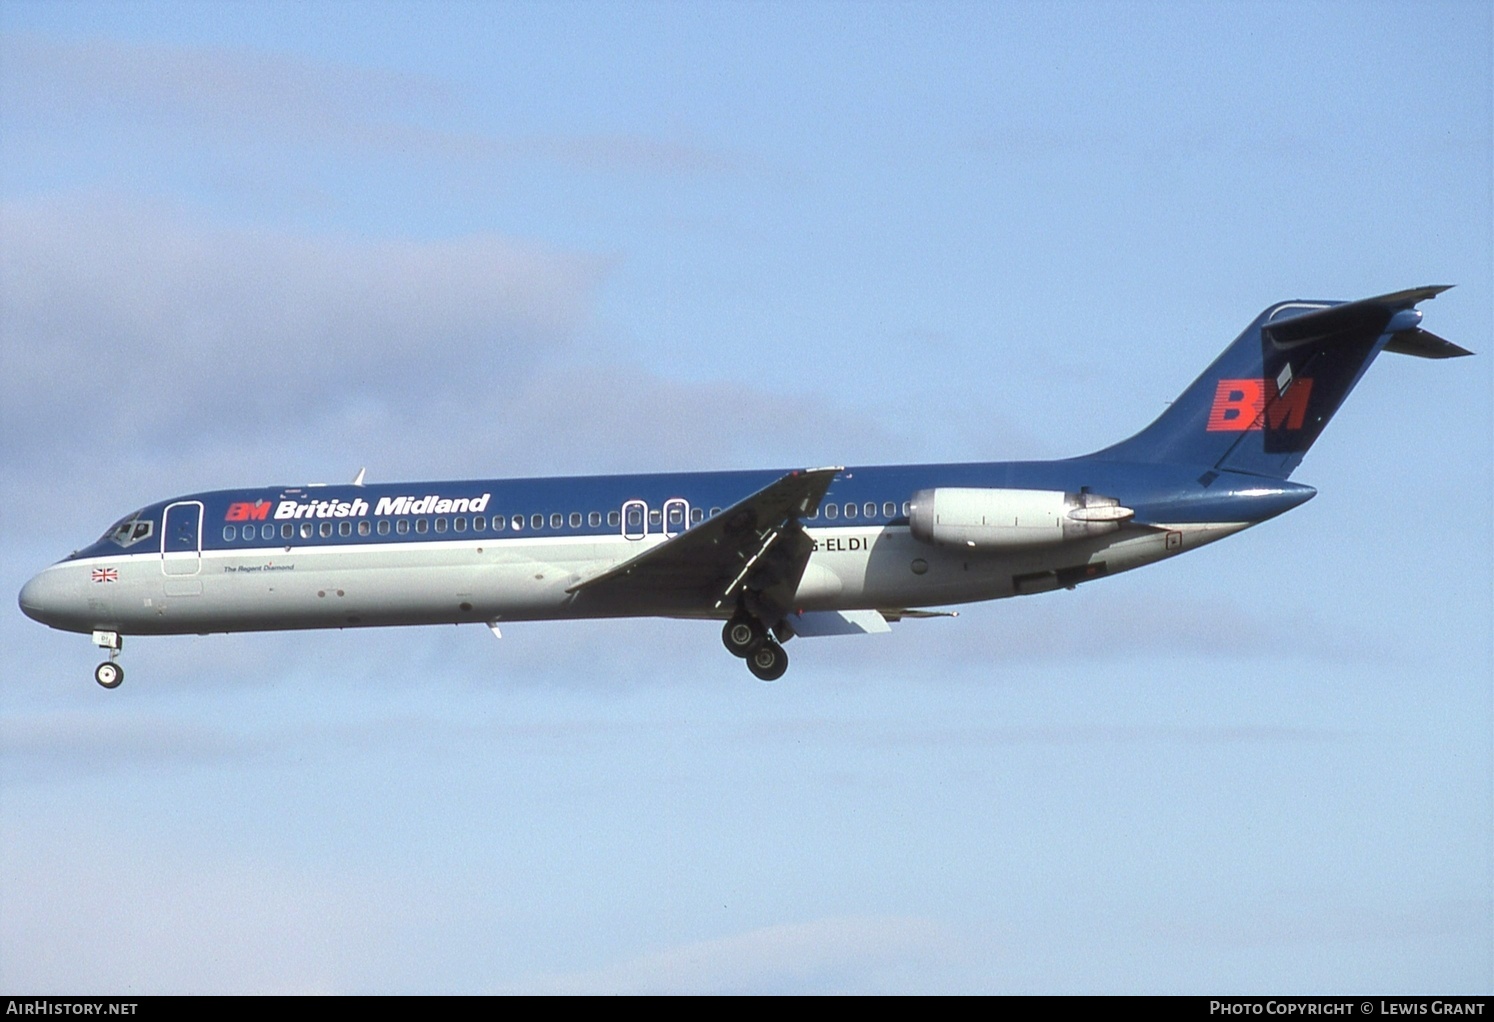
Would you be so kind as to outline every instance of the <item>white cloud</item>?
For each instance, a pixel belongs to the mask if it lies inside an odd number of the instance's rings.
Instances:
[[[590,172],[675,177],[761,172],[759,160],[684,133],[665,138],[637,130],[549,131],[491,131],[467,126],[488,119],[493,111],[475,106],[447,80],[431,75],[323,62],[267,52],[101,38],[61,41],[38,36],[14,35],[0,39],[0,103],[10,132],[8,162],[21,168],[58,144],[84,139],[124,157],[105,171],[108,179],[160,180],[183,158],[220,167],[209,179],[243,188],[246,165],[290,180],[305,174],[304,156],[312,154],[387,166],[419,167],[446,180],[463,180],[462,168],[497,172],[518,164],[540,164]],[[68,168],[75,172],[90,162],[81,155]]]
[[[363,108],[407,110],[451,100],[448,91],[436,78],[387,70],[328,65],[282,54],[102,38],[60,41],[39,36],[12,35],[0,40],[0,80],[9,96],[7,104],[16,114],[34,118],[124,116],[135,122],[175,118],[198,131],[239,135],[270,132],[342,137]]]
[[[438,393],[476,394],[519,378],[548,349],[565,345],[587,315],[606,268],[603,259],[546,251],[488,235],[443,242],[370,242],[210,227],[166,213],[112,205],[10,204],[0,210],[0,275],[8,307],[0,332],[5,351],[4,420],[8,444],[47,445],[57,416],[72,423],[71,437],[94,433],[104,448],[134,445],[141,436],[176,437],[233,434],[258,425],[314,424],[362,399],[413,417]]]

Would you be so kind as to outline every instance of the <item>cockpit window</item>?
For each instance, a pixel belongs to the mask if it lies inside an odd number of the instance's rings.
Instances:
[[[137,512],[115,524],[101,537],[101,541],[111,541],[123,547],[128,547],[151,536],[153,531],[153,521],[141,517],[141,512]]]

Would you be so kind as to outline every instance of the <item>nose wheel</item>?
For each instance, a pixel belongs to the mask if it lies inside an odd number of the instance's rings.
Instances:
[[[122,646],[122,637],[119,633],[110,631],[94,631],[93,640],[96,645],[108,650],[109,659],[99,664],[94,671],[95,681],[104,688],[112,690],[118,687],[124,679],[123,667],[117,662]]]

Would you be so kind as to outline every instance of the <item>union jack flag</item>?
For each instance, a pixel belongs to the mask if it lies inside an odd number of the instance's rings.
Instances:
[[[93,569],[91,576],[94,583],[116,582],[118,578],[118,570],[110,568]]]

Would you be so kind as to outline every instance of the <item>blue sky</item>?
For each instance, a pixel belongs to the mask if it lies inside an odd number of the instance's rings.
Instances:
[[[1487,4],[41,4],[0,4],[0,572],[7,592],[141,503],[218,486],[385,479],[1053,457],[1092,451],[1145,425],[1264,306],[1284,298],[1355,298],[1423,284],[1459,285],[1424,307],[1428,328],[1481,354],[1449,364],[1388,357],[1377,363],[1295,476],[1321,493],[1289,516],[1182,559],[1076,591],[966,608],[958,620],[902,623],[888,636],[795,643],[793,672],[771,687],[750,681],[707,625],[659,621],[460,628],[131,640],[122,690],[95,687],[88,641],[0,615],[0,987],[38,991],[1487,992],[1494,988],[1494,577],[1491,550],[1494,24]]]

